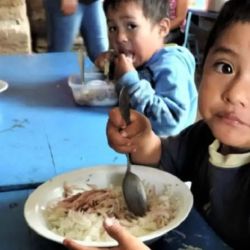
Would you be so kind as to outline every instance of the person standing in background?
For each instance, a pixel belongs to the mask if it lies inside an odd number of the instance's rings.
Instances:
[[[188,9],[188,0],[170,0],[169,3],[169,14],[171,22],[170,23],[170,31],[168,35],[167,35],[165,39],[165,43],[175,43],[179,45],[183,45],[184,39],[184,32],[186,20],[186,17]]]
[[[103,9],[103,0],[43,0],[46,13],[47,23],[48,45],[48,52],[63,52],[72,50],[75,38],[76,38],[79,32],[83,38],[86,50],[93,63],[101,53],[108,50],[108,39],[106,19]]]

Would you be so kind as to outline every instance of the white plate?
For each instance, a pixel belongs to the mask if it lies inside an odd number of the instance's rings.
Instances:
[[[48,181],[37,188],[28,198],[25,204],[24,213],[25,218],[29,226],[40,235],[46,238],[62,244],[64,238],[51,231],[47,228],[45,220],[43,216],[43,212],[49,202],[58,198],[61,197],[63,190],[63,185],[65,181],[69,184],[84,185],[84,183],[96,184],[100,188],[105,188],[112,184],[116,186],[121,184],[125,171],[125,166],[117,165],[105,165],[88,168],[85,168],[60,175]],[[133,172],[139,176],[142,179],[151,184],[155,185],[156,192],[161,192],[165,186],[167,184],[172,186],[174,191],[173,195],[179,199],[179,205],[177,215],[168,225],[160,229],[145,236],[139,237],[141,241],[149,241],[159,237],[178,226],[188,215],[193,205],[193,197],[187,185],[176,177],[168,173],[155,168],[149,168],[151,167],[133,165]],[[101,247],[109,247],[117,245],[116,241],[95,242],[91,241],[76,241],[83,245]]]
[[[0,80],[0,93],[4,91],[8,88],[8,83],[6,81]]]

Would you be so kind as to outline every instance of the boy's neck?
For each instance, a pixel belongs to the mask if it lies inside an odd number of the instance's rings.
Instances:
[[[238,148],[230,146],[224,145],[226,144],[221,144],[219,150],[218,150],[221,154],[225,155],[232,154],[240,154],[250,152],[250,149],[242,148]]]

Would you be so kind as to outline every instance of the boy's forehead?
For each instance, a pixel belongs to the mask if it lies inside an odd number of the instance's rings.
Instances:
[[[234,44],[239,45],[246,42],[250,45],[250,22],[235,22],[237,23],[233,23],[225,29],[217,39],[216,44],[220,44],[222,43],[227,45]],[[242,37],[244,34],[244,38]]]
[[[215,42],[209,51],[208,56],[205,60],[213,60],[214,56],[219,57],[217,56],[224,58],[226,55],[227,60],[236,62],[247,65],[249,60],[250,54],[250,22],[237,22],[230,25],[224,30],[221,33],[217,38]],[[242,37],[244,34],[244,38]]]

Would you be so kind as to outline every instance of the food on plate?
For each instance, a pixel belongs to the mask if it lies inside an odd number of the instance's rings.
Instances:
[[[117,102],[117,95],[116,91],[115,86],[112,82],[108,82],[104,79],[102,79],[103,76],[98,73],[88,73],[90,74],[85,74],[85,79],[86,83],[82,84],[82,82],[79,76],[74,76],[74,75],[69,77],[68,83],[72,91],[75,102],[80,105],[101,106],[112,106],[116,104]]]
[[[120,224],[127,228],[132,234],[138,237],[148,234],[166,226],[169,222],[175,218],[177,212],[178,200],[171,193],[171,187],[167,186],[162,193],[156,193],[154,186],[144,183],[149,203],[148,204],[148,211],[144,217],[137,217],[128,210],[125,203],[120,186],[111,186],[107,188],[99,188],[93,185],[88,185],[82,189],[74,186],[64,185],[64,191],[60,200],[50,202],[47,206],[44,212],[45,219],[50,230],[64,237],[72,238],[76,240],[93,241],[110,241],[112,240],[105,231],[102,225],[104,217],[115,217],[119,220]]]

